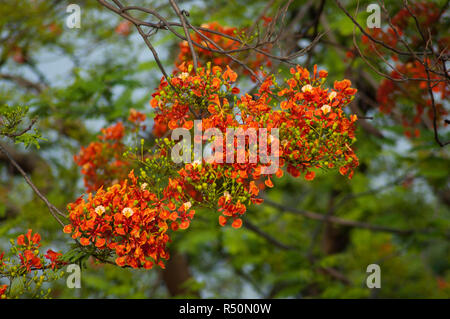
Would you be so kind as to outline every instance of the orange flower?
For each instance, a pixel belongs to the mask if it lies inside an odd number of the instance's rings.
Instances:
[[[122,267],[125,266],[126,261],[126,257],[124,256],[116,258],[115,262],[116,262],[117,265]]]
[[[72,225],[68,224],[70,225],[66,225],[63,230],[63,232],[68,234],[71,233],[72,233]]]
[[[146,115],[132,108],[131,110],[130,108],[130,114],[128,120],[133,123],[135,123],[144,122],[146,119]]]
[[[131,30],[131,22],[129,21],[122,21],[122,22],[118,24],[115,30],[116,33],[120,35],[127,36],[130,34]]]
[[[344,166],[343,166],[339,168],[339,171],[341,175],[346,175],[348,171],[348,167]]]
[[[236,228],[240,228],[242,225],[242,219],[238,218],[234,220],[232,224],[232,227],[238,229]]]
[[[183,126],[183,128],[184,128],[189,130],[193,128],[193,121],[186,121]]]
[[[50,267],[53,269],[58,268],[58,267],[66,264],[66,263],[60,260],[62,254],[49,249],[48,251],[47,249],[47,253],[44,257],[50,261]]]
[[[319,77],[322,78],[326,78],[328,76],[328,72],[325,70],[320,70],[319,73]]]
[[[80,244],[84,246],[87,246],[91,243],[90,242],[88,238],[84,238],[84,237],[80,239]]]
[[[237,74],[227,65],[227,69],[226,70],[223,74],[223,77],[226,81],[228,78],[231,82],[235,82],[237,78]]]
[[[221,84],[221,80],[218,78],[213,78],[211,87],[215,90],[218,90],[219,89]]]
[[[6,296],[6,291],[8,287],[7,285],[1,285],[0,288],[0,299],[4,299],[8,298]]]
[[[265,185],[271,188],[274,186],[272,181],[271,181],[269,177],[266,181],[265,179]]]
[[[221,215],[220,217],[219,215],[219,223],[221,226],[225,226],[225,225],[227,222],[227,218],[225,216]]]
[[[315,177],[315,172],[311,171],[309,171],[309,172],[305,174],[305,179],[309,181],[313,180]]]
[[[17,245],[21,246],[24,245],[25,245],[25,237],[24,235],[20,235],[19,237],[18,235],[17,241]]]
[[[140,183],[132,170],[127,179],[104,190],[100,188],[95,195],[89,195],[87,201],[81,198],[74,203],[68,205],[71,224],[74,238],[81,237],[80,243],[85,246],[95,243],[96,248],[110,250],[116,254],[116,261],[119,266],[127,265],[134,268],[150,267],[154,264],[163,265],[160,259],[168,259],[169,255],[166,250],[166,244],[170,239],[166,232],[170,229],[175,230],[189,228],[189,219],[194,216],[194,211],[187,211],[190,207],[190,202],[185,202],[177,209],[172,200],[177,199],[179,194],[173,193],[173,187],[178,193],[178,182],[174,180],[170,182],[165,193],[167,198],[159,199]],[[100,206],[104,208],[99,216],[94,210]],[[168,207],[174,211],[169,211],[164,207]]]
[[[39,247],[40,245],[41,236],[37,233],[35,233],[32,237],[32,230],[30,229],[28,229],[27,234],[18,236],[17,240],[17,244],[20,246],[29,246],[27,247],[34,246]],[[27,240],[25,243],[25,239]]]
[[[251,181],[250,183],[250,187],[249,189],[251,194],[255,196],[257,196],[259,193],[259,189],[256,185],[254,181]]]
[[[105,238],[100,238],[96,240],[95,246],[98,248],[100,248],[105,246],[106,240]]]
[[[181,222],[179,226],[181,230],[182,229],[185,229],[189,227],[190,223],[190,221],[186,220],[182,222]]]
[[[144,165],[146,174],[139,178],[132,171],[127,175],[126,169],[130,169],[133,162],[120,162],[121,154],[128,148],[122,141],[124,134],[119,124],[103,130],[99,141],[82,150],[76,159],[88,181],[93,193],[69,205],[70,226],[64,227],[64,231],[72,234],[72,238],[80,238],[82,245],[94,245],[115,257],[117,265],[138,268],[150,268],[154,265],[164,266],[164,261],[169,258],[167,247],[172,232],[188,228],[196,211],[190,209],[196,204],[216,207],[220,213],[219,224],[224,227],[230,219],[233,229],[242,227],[242,216],[247,212],[247,205],[261,203],[262,199],[257,197],[261,188],[274,187],[273,176],[282,178],[284,167],[292,177],[299,177],[304,171],[306,180],[314,180],[316,168],[339,168],[351,177],[359,162],[351,147],[355,136],[355,116],[349,116],[343,109],[353,98],[355,91],[348,80],[336,82],[333,91],[323,86],[327,71],[319,71],[317,76],[317,65],[311,77],[309,71],[299,66],[291,69],[291,77],[281,84],[276,83],[274,77],[266,75],[255,96],[244,94],[238,98],[239,90],[234,83],[238,76],[226,63],[224,73],[220,67],[207,64],[193,72],[189,61],[185,61],[168,81],[162,79],[158,88],[152,95],[151,105],[155,107],[155,126],[163,135],[169,129],[181,128],[192,129],[198,112],[202,118],[202,130],[213,128],[224,134],[228,128],[247,130],[253,128],[279,129],[280,138],[266,137],[267,151],[271,153],[278,151],[279,168],[269,174],[265,169],[275,160],[263,161],[261,153],[256,162],[230,163],[222,160],[229,155],[236,157],[238,150],[223,147],[223,154],[215,154],[213,162],[200,161],[182,166],[170,166],[170,150],[166,142],[158,143],[155,153],[141,153],[137,163],[150,161],[151,165]],[[153,166],[170,171],[170,178],[153,178]],[[223,146],[228,146],[229,141],[216,139],[211,146],[216,150]],[[245,145],[243,152],[246,159],[251,156]],[[264,143],[264,138],[260,135],[257,141]],[[140,118],[132,110],[133,118]],[[201,137],[194,141],[204,143]],[[109,180],[111,175],[117,181]],[[221,59],[213,56],[210,60]]]

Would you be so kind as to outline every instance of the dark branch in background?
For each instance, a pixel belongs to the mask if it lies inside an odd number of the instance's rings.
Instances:
[[[314,28],[314,36],[317,36],[318,32],[319,23],[320,17],[324,9],[325,1],[326,0],[321,0],[318,11],[316,14],[316,16],[313,22]]]
[[[143,22],[139,20],[134,18],[127,13],[127,9],[117,1],[114,0],[114,2],[118,7],[118,9],[104,0],[98,0],[99,3],[127,20],[134,24],[146,44],[152,53],[154,57],[155,61],[169,84],[171,84],[169,80],[168,75],[163,66],[160,60],[156,51],[149,40],[148,41],[147,36],[141,28],[143,26],[156,27],[156,25]]]
[[[7,74],[0,74],[0,79],[2,79],[13,82],[27,90],[33,90],[37,92],[37,93],[41,93],[42,91],[42,86],[36,83],[30,81],[20,76]]]
[[[243,67],[252,74],[259,83],[261,83],[261,81],[251,68],[250,69],[247,65],[228,53],[216,43],[208,37],[202,33],[198,31],[198,29],[193,26],[188,22],[189,26],[202,38],[210,43],[214,46],[218,48],[219,52],[223,54],[231,59]]]
[[[446,145],[450,144],[450,141],[442,142],[439,137],[437,126],[437,110],[433,93],[430,81],[430,73],[428,69],[428,61],[426,57],[425,60],[426,66],[425,68],[428,80],[427,83],[427,87],[430,98],[433,111],[433,125],[434,137],[437,143],[442,147]],[[431,42],[431,34],[429,38],[430,39],[426,42],[426,46],[428,47],[430,42]],[[422,39],[425,41],[425,38]]]
[[[428,54],[425,54],[424,63],[425,69],[427,76],[428,82],[427,80],[427,85],[428,91],[431,101],[433,112],[433,124],[434,136],[437,143],[442,147],[450,143],[450,141],[444,142],[441,141],[437,130],[437,110],[433,93],[430,81],[430,71],[428,59]],[[427,40],[421,28],[417,18],[410,9],[406,0],[404,0],[404,5],[405,7],[413,18],[415,22],[416,27],[423,41],[425,46],[426,51],[429,47],[431,50],[433,55],[435,55],[432,44],[431,45],[432,38],[431,33],[429,29],[428,30],[429,35]],[[449,2],[448,0],[445,6],[446,8]],[[444,74],[447,78],[448,81],[448,74]]]
[[[310,49],[310,47],[304,49],[300,52],[286,56],[279,56],[271,54],[261,49],[262,47],[275,44],[281,36],[282,31],[271,40],[272,34],[269,30],[264,37],[265,41],[261,42],[259,41],[253,45],[249,45],[239,38],[214,30],[202,27],[195,27],[195,31],[189,23],[185,16],[186,12],[182,11],[182,20],[185,24],[177,22],[169,22],[154,10],[138,6],[124,6],[117,0],[113,0],[117,7],[113,6],[105,0],[96,0],[102,5],[131,22],[137,27],[145,26],[155,30],[165,30],[169,31],[182,40],[189,42],[189,36],[183,35],[176,31],[173,27],[180,27],[184,29],[192,30],[200,35],[200,31],[217,35],[231,40],[241,45],[241,48],[233,50],[219,50],[191,41],[192,45],[211,52],[225,54],[229,54],[246,51],[254,51],[262,54],[273,60],[277,60],[291,64],[296,64],[291,61]],[[147,22],[136,18],[127,13],[129,11],[137,11],[151,15],[158,19],[158,23]],[[273,25],[279,18],[283,19],[288,7],[292,0],[290,0],[277,14],[272,24]],[[214,45],[217,49],[219,47],[216,42]],[[150,33],[148,36],[154,35]]]
[[[259,21],[267,14],[267,12],[273,4],[274,4],[275,0],[270,0],[266,5],[258,16],[255,20],[251,27],[249,28],[248,32],[249,34],[253,34],[253,32],[258,25]]]
[[[64,227],[64,223],[62,221],[58,216],[58,215],[64,218],[67,218],[67,216],[58,210],[39,190],[34,184],[28,176],[24,170],[11,155],[4,146],[0,144],[0,152],[3,153],[10,162],[23,177],[27,183],[32,189],[35,193],[47,206],[50,212],[60,225]],[[10,134],[1,134],[0,136],[4,136],[13,139],[22,135],[31,130],[34,124],[36,123],[37,119],[33,119],[29,125],[25,129],[18,133]]]
[[[390,26],[395,33],[397,37],[400,41],[405,47],[413,56],[415,60],[419,61],[424,67],[428,67],[427,66],[415,53],[404,39],[399,33],[397,29],[393,24],[391,20],[391,18],[388,11],[385,6],[384,0],[378,0],[378,2],[383,10],[387,18],[389,26]],[[430,71],[436,74],[447,78],[448,80],[448,75],[444,73],[438,72],[430,69]],[[407,8],[409,13],[415,18],[415,17],[411,12],[407,6],[406,8]],[[418,26],[418,22],[416,18],[415,21],[417,26]],[[406,1],[405,0],[404,3],[406,7],[407,5]],[[422,34],[421,30],[418,31]],[[432,47],[431,50],[433,50]],[[426,55],[425,58],[426,60]],[[438,59],[440,58],[439,56]]]
[[[358,100],[362,99],[377,108],[378,104],[370,99],[370,97],[366,96],[363,90],[360,90],[354,101],[349,105],[352,111],[358,115],[358,122],[360,125],[366,132],[379,138],[385,138],[381,131],[365,119],[364,116],[361,116],[362,112],[358,104]],[[346,48],[340,46],[336,36],[331,28],[325,15],[323,13],[320,18],[320,23],[328,30],[327,34],[328,40],[322,41],[327,44],[334,46],[340,58],[345,59],[345,52]],[[360,75],[366,80],[373,90],[377,91],[378,84],[374,78],[369,74],[363,70],[355,70],[351,68],[348,73],[348,77],[354,82],[360,82],[356,76]]]
[[[243,225],[246,228],[264,238],[270,243],[276,247],[277,247],[284,250],[289,250],[296,249],[296,247],[284,244],[262,230],[252,223],[247,219],[245,219]]]
[[[280,249],[285,250],[297,250],[298,247],[291,246],[283,243],[276,239],[272,236],[263,231],[255,225],[246,219],[244,221],[244,227],[255,233],[266,240],[267,242]],[[336,269],[331,267],[326,267],[314,266],[315,271],[321,274],[327,275],[341,282],[345,285],[350,285],[351,281],[344,275]]]
[[[298,247],[291,246],[283,243],[278,240],[272,236],[263,231],[247,219],[244,219],[244,227],[255,233],[266,240],[267,242],[280,249],[285,250],[297,250]],[[327,275],[341,282],[345,285],[350,285],[351,281],[344,275],[336,269],[331,267],[325,267],[315,266],[315,271],[321,274]],[[243,274],[238,274],[241,275]]]
[[[39,157],[34,154],[18,152],[13,148],[7,145],[3,145],[3,146],[11,156],[19,165],[26,173],[31,174],[35,169],[39,167],[39,168],[43,167],[47,170],[49,168],[45,161],[44,161]],[[0,162],[10,164],[8,157],[4,153],[0,152]],[[10,168],[10,172],[12,175],[16,175],[20,174],[11,164]]]
[[[385,226],[375,225],[363,222],[349,220],[333,216],[329,216],[322,214],[316,213],[295,208],[296,207],[291,207],[274,202],[268,199],[264,199],[264,203],[268,205],[276,208],[283,211],[288,212],[302,216],[311,219],[320,221],[324,221],[340,225],[357,228],[367,229],[373,231],[385,232],[394,233],[400,235],[409,235],[417,232],[421,232],[426,233],[431,232],[427,229],[401,229]]]
[[[371,41],[376,43],[397,54],[402,55],[409,56],[414,55],[410,52],[401,51],[386,44],[384,42],[374,38],[368,33],[365,30],[348,11],[343,6],[339,0],[335,0],[336,3],[341,10],[350,18],[353,23],[364,35],[368,37]],[[423,55],[426,53],[424,52],[415,52],[415,54],[419,55]]]
[[[328,222],[334,224],[350,227],[367,229],[373,231],[387,232],[402,235],[409,235],[415,233],[428,233],[432,231],[429,229],[401,229],[385,226],[375,225],[362,222],[349,220],[333,216],[332,215],[335,211],[347,201],[353,199],[360,197],[378,193],[383,191],[391,187],[398,185],[402,182],[412,178],[412,175],[408,174],[404,176],[400,176],[387,184],[364,192],[347,195],[340,200],[333,204],[331,206],[327,214],[321,214],[302,210],[277,203],[265,198],[263,203],[276,208],[282,211],[289,212],[303,216],[307,218],[319,221],[324,223]],[[281,242],[269,234],[265,232],[247,219],[244,219],[243,226],[265,239],[271,244],[278,248],[285,250],[294,250],[298,248]],[[449,233],[444,236],[448,237]]]

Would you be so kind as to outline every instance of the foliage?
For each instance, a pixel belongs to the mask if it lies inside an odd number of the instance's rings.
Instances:
[[[33,234],[30,228],[27,233],[18,236],[16,241],[11,240],[11,245],[10,254],[14,256],[5,256],[4,251],[0,255],[0,278],[8,278],[9,284],[0,285],[0,299],[24,297],[22,296],[30,297],[49,298],[52,289],[43,289],[44,282],[48,282],[56,280],[62,277],[64,272],[56,271],[65,264],[61,259],[61,254],[49,249],[45,255],[40,250],[40,242],[41,238],[38,233]]]
[[[39,144],[39,140],[44,140],[39,132],[35,128],[33,133],[28,132],[34,124],[35,120],[32,120],[28,127],[29,128],[24,128],[22,124],[28,113],[28,107],[14,106],[16,107],[9,107],[8,105],[4,105],[0,107],[0,121],[1,125],[0,136],[8,137],[14,140],[16,144],[21,143],[27,147],[33,145],[38,149],[40,148]]]

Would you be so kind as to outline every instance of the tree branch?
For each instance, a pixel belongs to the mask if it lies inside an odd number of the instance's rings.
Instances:
[[[25,180],[35,193],[47,206],[50,212],[60,225],[64,227],[65,226],[64,224],[58,216],[59,215],[62,217],[66,218],[67,216],[62,213],[52,204],[47,199],[32,182],[25,172],[3,146],[0,143],[0,152],[1,152],[7,157],[14,167],[18,170]]]

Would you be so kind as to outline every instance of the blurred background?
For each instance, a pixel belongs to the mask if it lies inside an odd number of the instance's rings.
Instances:
[[[355,25],[333,0],[307,1],[298,0],[291,3],[278,27],[285,27],[272,51],[278,54],[290,54],[314,44],[310,50],[292,61],[311,70],[315,64],[329,72],[328,86],[335,80],[350,79],[359,92],[347,111],[360,115],[355,151],[361,163],[351,181],[336,172],[322,172],[311,182],[286,176],[275,181],[275,187],[264,194],[266,203],[248,208],[246,227],[235,229],[217,225],[218,211],[199,210],[189,230],[174,233],[170,249],[172,256],[165,270],[130,270],[108,265],[99,265],[88,259],[82,274],[82,289],[68,289],[63,278],[51,284],[53,298],[167,298],[172,297],[243,298],[450,298],[450,254],[449,231],[450,211],[449,146],[443,148],[436,142],[427,87],[416,81],[394,82],[379,73],[392,74],[391,64],[402,65],[405,75],[414,63],[410,55],[397,57],[380,49],[376,55],[358,28],[354,36]],[[0,2],[0,104],[29,106],[32,117],[38,117],[36,127],[45,139],[40,142],[40,149],[15,145],[2,138],[0,142],[13,156],[52,203],[62,210],[84,192],[80,168],[74,163],[73,155],[94,140],[102,127],[127,118],[132,108],[147,114],[150,139],[152,123],[151,95],[160,82],[161,74],[150,51],[132,25],[94,1],[5,1]],[[9,249],[9,240],[31,228],[42,235],[45,246],[62,252],[67,247],[68,237],[6,158],[0,155],[0,251]],[[256,32],[265,27],[287,1],[200,0],[179,2],[181,8],[189,12],[189,20],[194,26],[217,21],[220,25]],[[448,55],[450,21],[447,1],[409,1],[412,8],[417,6],[419,25],[429,29],[434,45]],[[381,31],[375,36],[389,44],[389,22],[403,24],[403,37],[414,49],[423,47],[411,16],[402,17],[402,1],[384,1],[385,11],[381,10]],[[159,30],[151,40],[166,68],[170,73],[180,50],[180,41],[170,32]],[[434,91],[439,117],[437,130],[442,141],[450,138],[444,119],[449,107],[448,78],[443,87]],[[179,21],[167,1],[123,1],[124,4],[153,8],[168,20]],[[367,6],[375,1],[342,1],[342,5],[354,16],[358,5],[357,21],[365,27],[368,16]],[[366,285],[368,264],[379,264],[381,269],[381,289],[369,289]],[[81,7],[81,28],[68,29],[66,8],[72,2]],[[281,78],[288,75],[290,66],[275,60],[269,68]],[[357,221],[366,226],[344,225],[333,218]],[[241,91],[252,88],[252,81],[243,81]],[[311,217],[326,215],[330,220]]]

